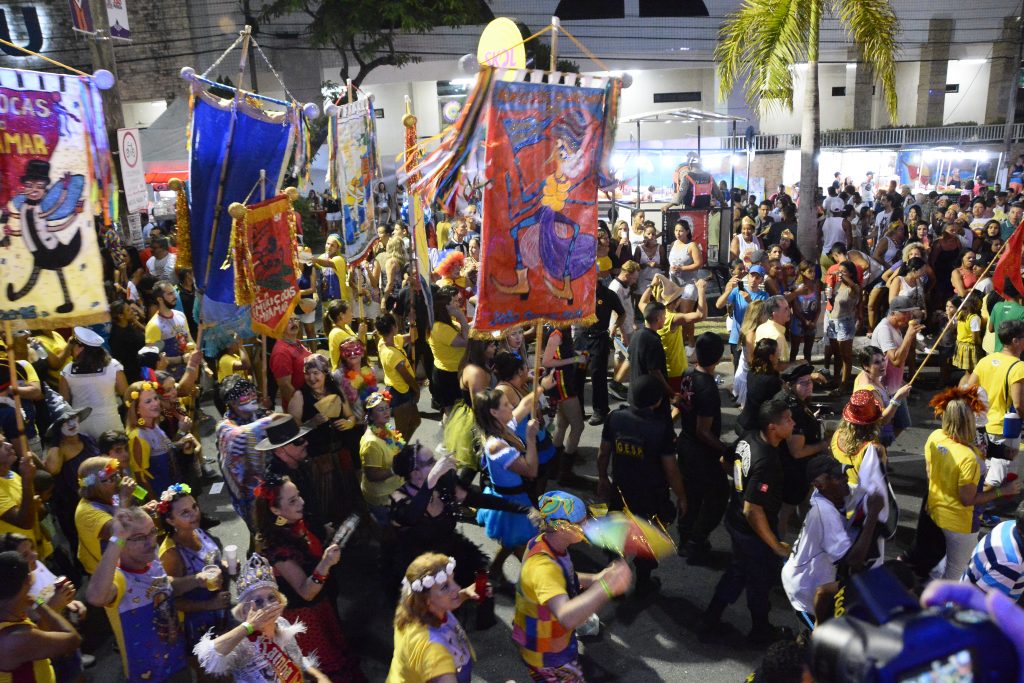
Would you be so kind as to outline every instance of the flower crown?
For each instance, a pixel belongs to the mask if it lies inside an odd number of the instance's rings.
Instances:
[[[177,496],[182,495],[191,495],[192,491],[190,485],[183,483],[175,483],[161,493],[160,498],[157,504],[157,510],[161,515],[165,515],[169,513],[172,504]]]
[[[127,407],[131,407],[133,403],[139,399],[142,391],[150,391],[159,392],[159,385],[153,382],[145,381],[140,383],[140,390],[132,390],[129,395],[129,400],[124,401]]]
[[[425,575],[415,580],[410,583],[407,577],[403,577],[402,584],[404,589],[407,589],[415,593],[419,593],[429,589],[435,585],[442,585],[447,582],[449,578],[453,576],[456,564],[456,560],[452,557],[448,557],[448,561],[444,568],[431,575]]]
[[[391,403],[391,393],[387,390],[372,393],[366,400],[365,404],[366,410],[371,410],[384,402]]]
[[[119,473],[117,460],[111,459],[103,469],[97,472],[92,473],[79,478],[79,487],[86,488],[108,481],[115,475]]]

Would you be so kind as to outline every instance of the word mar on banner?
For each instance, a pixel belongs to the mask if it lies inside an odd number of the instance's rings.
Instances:
[[[607,159],[620,85],[616,79],[604,79],[600,87],[581,87],[544,83],[493,81],[486,117],[486,169],[491,182],[484,188],[481,268],[478,284],[478,310],[473,334],[486,334],[524,323],[544,321],[560,327],[593,321],[596,300],[597,193],[600,186],[608,184]]]
[[[373,185],[381,176],[373,98],[368,96],[364,99],[336,107],[336,123],[332,126],[337,146],[337,153],[332,174],[337,186],[337,192],[343,220],[343,238],[346,260],[349,265],[359,262],[365,258],[377,237],[373,226],[374,208]]]
[[[148,196],[139,133],[138,129],[119,129],[117,134],[123,185],[128,211],[134,213],[145,211],[148,206]]]
[[[291,201],[285,193],[250,206],[234,203],[228,209],[234,221],[231,236],[232,255],[236,274],[235,297],[239,305],[251,304],[252,328],[256,333],[281,338],[299,298],[297,277],[300,267],[296,262],[296,225]]]
[[[90,198],[105,193],[109,187],[109,155],[98,88],[90,78],[0,68],[0,97],[9,104],[0,111],[0,254],[0,319],[9,320],[22,319],[26,327],[54,328],[97,323],[109,320],[100,252],[93,216],[97,211]]]

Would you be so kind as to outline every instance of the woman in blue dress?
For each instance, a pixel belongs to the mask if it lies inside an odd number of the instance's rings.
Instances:
[[[532,401],[522,401],[515,407],[502,392],[491,389],[476,393],[473,408],[476,424],[484,441],[482,459],[490,478],[490,484],[485,488],[485,492],[525,506],[534,506],[530,494],[533,479],[537,477],[539,465],[536,441],[539,423],[536,419],[530,419],[526,426],[525,440],[516,435],[517,424],[529,416]],[[489,570],[492,582],[496,587],[506,583],[502,570],[505,560],[513,554],[520,558],[526,543],[537,533],[531,521],[524,515],[496,510],[481,509],[476,518],[484,527],[488,537],[498,542],[499,548]]]

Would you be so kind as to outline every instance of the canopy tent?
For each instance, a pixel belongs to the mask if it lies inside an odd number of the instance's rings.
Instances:
[[[638,158],[640,153],[641,133],[641,123],[693,123],[697,125],[697,155],[701,154],[701,125],[705,123],[732,123],[734,137],[736,123],[747,120],[746,119],[725,114],[700,110],[693,108],[676,108],[644,113],[618,119],[619,125],[636,124],[636,148]],[[639,209],[641,193],[641,182],[639,168],[637,174],[637,189],[636,204]]]
[[[140,131],[142,153],[144,161],[146,182],[152,184],[166,184],[173,176],[187,181],[189,166],[187,148],[187,139],[190,114],[188,98],[179,96],[175,98],[164,112],[148,127]]]

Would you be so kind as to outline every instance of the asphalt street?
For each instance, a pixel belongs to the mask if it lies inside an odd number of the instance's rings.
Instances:
[[[741,681],[758,663],[763,650],[745,643],[750,621],[743,598],[726,612],[727,628],[722,638],[707,644],[698,642],[696,631],[702,613],[729,558],[727,533],[720,526],[711,539],[714,547],[713,567],[694,567],[675,555],[665,560],[655,574],[664,582],[659,593],[643,598],[628,594],[602,609],[600,634],[582,639],[587,680],[593,683],[697,680],[709,683]],[[392,648],[392,607],[381,583],[375,548],[367,540],[348,546],[334,572],[340,583],[339,609],[346,635],[361,656],[362,668],[371,682],[386,679]],[[898,535],[886,548],[891,558],[910,545],[926,481],[922,449],[929,433],[939,425],[926,405],[936,387],[937,373],[928,368],[922,375],[910,401],[914,424],[890,448],[891,478],[902,511]],[[510,637],[514,599],[510,593],[496,595],[497,624],[484,631],[475,629],[473,613],[468,615],[464,623],[476,653],[474,680],[493,682],[529,680]],[[201,503],[204,514],[222,521],[212,532],[224,543],[248,548],[248,534],[230,506],[226,493],[213,481],[206,482]],[[94,636],[87,639],[87,646],[97,657],[97,664],[87,671],[87,680],[108,682],[122,679],[118,655],[114,651],[112,637],[100,640]],[[596,482],[596,457],[601,428],[587,425],[579,449],[584,461],[576,470]],[[421,394],[420,407],[424,420],[414,437],[427,444],[441,443],[439,415],[430,409],[428,391]],[[738,412],[728,392],[732,371],[731,364],[720,366],[724,430],[729,437]],[[607,554],[582,544],[572,551],[578,570],[597,570],[609,561]],[[773,590],[773,623],[799,629],[798,622],[780,587]],[[491,555],[497,548],[478,525],[460,524],[462,531]],[[823,415],[830,431],[835,428],[844,398],[834,398],[835,413]],[[505,564],[505,575],[514,581],[518,573],[518,561],[512,558]],[[213,457],[215,444],[211,436],[203,440],[205,455]],[[596,502],[593,490],[571,489],[589,502]],[[216,409],[209,403],[203,409],[217,417]],[[792,542],[799,529],[790,532]],[[824,395],[813,400],[829,401]]]

